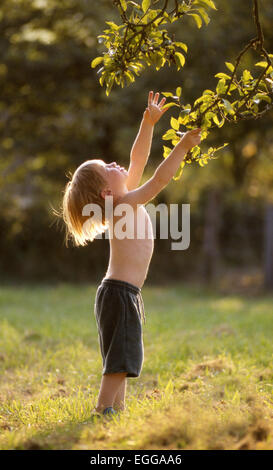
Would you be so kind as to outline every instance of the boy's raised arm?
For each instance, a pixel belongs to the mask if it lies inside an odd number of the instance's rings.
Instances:
[[[135,206],[138,204],[145,204],[152,199],[166,186],[176,173],[184,157],[191,148],[199,144],[201,140],[201,129],[199,128],[186,132],[181,140],[175,147],[167,158],[159,165],[154,174],[147,182],[138,188],[130,191],[119,200],[118,203],[126,203]]]
[[[164,97],[158,104],[159,92],[153,95],[153,91],[150,91],[148,98],[148,105],[144,113],[140,128],[131,150],[130,157],[130,165],[128,171],[129,174],[127,182],[127,189],[130,191],[138,187],[143,173],[144,168],[147,162],[150,152],[153,134],[154,126],[166,110],[162,110],[162,106],[164,105],[166,99]]]

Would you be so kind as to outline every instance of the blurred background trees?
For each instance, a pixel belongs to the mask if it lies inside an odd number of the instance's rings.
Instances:
[[[250,13],[252,1],[239,2],[224,0],[215,1],[218,10],[211,13],[211,23],[197,30],[193,17],[173,25],[177,40],[185,41],[189,48],[184,68],[178,72],[174,67],[166,67],[156,72],[149,68],[131,85],[122,89],[113,88],[108,98],[99,83],[97,72],[89,64],[103,49],[96,39],[105,27],[105,21],[118,21],[118,13],[109,0],[2,0],[0,7],[0,173],[1,197],[0,230],[1,243],[0,272],[2,281],[99,281],[106,269],[108,256],[108,240],[96,240],[86,248],[65,248],[63,226],[54,219],[51,208],[59,206],[67,174],[88,158],[100,157],[109,162],[115,160],[126,163],[145,108],[149,90],[168,91],[182,85],[185,103],[192,102],[207,88],[213,89],[218,81],[213,76],[224,68],[224,61],[233,61],[244,44],[256,34]],[[156,240],[154,256],[148,278],[149,282],[167,282],[174,279],[205,280],[223,279],[230,271],[235,281],[253,282],[257,279],[273,290],[273,163],[272,110],[259,120],[245,121],[213,130],[209,138],[209,144],[215,146],[229,141],[229,146],[219,152],[219,157],[203,168],[196,165],[187,166],[180,181],[171,183],[158,197],[156,202],[191,203],[191,245],[187,251],[170,251],[170,240]],[[169,126],[171,111],[167,111],[156,129],[150,160],[143,177],[147,179],[163,157],[163,135]],[[264,29],[266,47],[273,43],[273,6],[271,0],[261,0],[261,19]]]

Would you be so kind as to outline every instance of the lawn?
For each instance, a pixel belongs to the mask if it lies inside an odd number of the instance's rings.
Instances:
[[[140,379],[128,379],[126,410],[113,419],[91,417],[100,384],[101,366],[96,326],[93,310],[95,287],[70,285],[34,286],[1,286],[0,294],[0,449],[258,449],[273,449],[273,380],[272,360],[273,296],[253,296],[225,295],[197,286],[143,287],[143,295],[147,320],[144,329],[145,361]]]

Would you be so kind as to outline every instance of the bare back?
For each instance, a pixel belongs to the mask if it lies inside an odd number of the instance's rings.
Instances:
[[[140,204],[137,209],[132,209],[132,217],[126,220],[126,233],[120,237],[123,216],[114,216],[113,221],[113,227],[109,229],[110,243],[110,257],[107,272],[105,277],[125,281],[142,288],[147,275],[150,262],[152,256],[154,243],[153,236],[153,230],[150,218],[144,206]]]

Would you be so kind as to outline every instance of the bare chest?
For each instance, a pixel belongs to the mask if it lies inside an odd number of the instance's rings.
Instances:
[[[111,225],[109,228],[109,234],[111,239],[122,240],[132,240],[136,241],[147,240],[153,241],[153,229],[150,217],[146,210],[144,206],[138,206],[138,208],[134,210],[134,209],[128,206],[124,209],[121,204],[117,211],[116,211]]]

